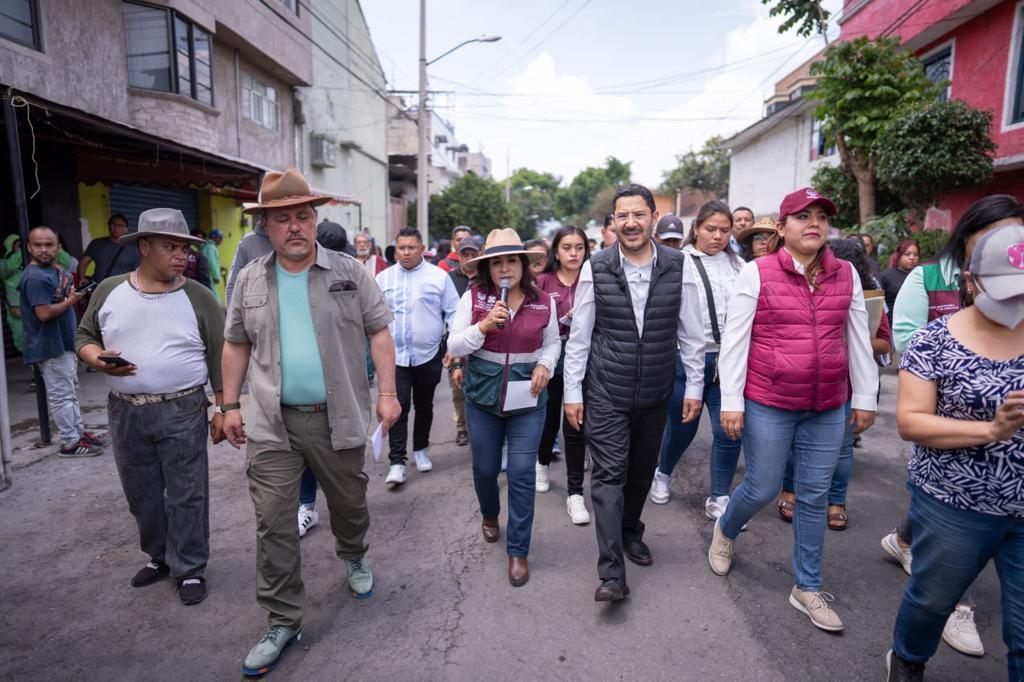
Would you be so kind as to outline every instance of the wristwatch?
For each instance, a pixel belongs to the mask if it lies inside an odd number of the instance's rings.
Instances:
[[[222,414],[226,414],[228,411],[235,410],[239,410],[241,406],[239,402],[235,402],[233,403],[226,403],[219,406],[219,410]]]

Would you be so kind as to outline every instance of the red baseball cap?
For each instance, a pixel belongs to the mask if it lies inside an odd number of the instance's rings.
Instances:
[[[780,205],[779,212],[779,221],[783,220],[787,216],[799,212],[814,204],[818,204],[824,208],[829,216],[834,216],[837,210],[833,202],[820,194],[814,188],[808,187],[793,192],[785,196]]]

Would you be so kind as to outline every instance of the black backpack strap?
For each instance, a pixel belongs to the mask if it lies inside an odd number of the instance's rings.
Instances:
[[[713,338],[717,346],[721,344],[721,336],[717,318],[717,314],[711,284],[705,268],[700,258],[692,254],[690,254],[693,261],[703,283],[706,294],[711,323]]]

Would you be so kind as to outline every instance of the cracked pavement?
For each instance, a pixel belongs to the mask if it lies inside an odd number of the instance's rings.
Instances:
[[[711,574],[705,557],[712,530],[703,513],[709,431],[705,418],[697,439],[676,470],[669,505],[645,507],[646,537],[656,561],[652,567],[627,567],[632,596],[620,604],[595,604],[596,546],[593,526],[572,527],[565,510],[564,464],[552,467],[552,491],[538,496],[527,586],[516,589],[507,584],[504,539],[491,545],[481,539],[468,447],[456,448],[447,381],[438,387],[431,453],[435,470],[421,475],[410,465],[407,484],[394,491],[382,485],[388,465],[367,455],[371,520],[369,556],[375,577],[374,598],[358,602],[346,590],[344,565],[336,558],[326,515],[301,543],[307,599],[301,646],[292,648],[269,678],[302,680],[639,679],[877,680],[884,678],[884,657],[905,577],[877,544],[906,507],[904,467],[909,448],[897,438],[893,416],[895,383],[891,373],[883,378],[883,412],[857,452],[849,505],[850,529],[826,536],[825,584],[848,628],[841,636],[819,632],[785,601],[792,583],[791,530],[769,506],[737,540],[735,569],[724,579]],[[135,590],[127,582],[144,561],[109,451],[98,458],[69,460],[53,457],[54,448],[32,449],[34,404],[24,370],[10,364],[12,422],[16,423],[14,486],[0,495],[0,657],[4,679],[222,679],[239,677],[242,658],[263,632],[266,617],[255,603],[255,525],[244,473],[244,455],[225,445],[210,447],[211,551],[208,600],[195,607],[182,607],[169,581]],[[980,633],[989,653],[983,659],[967,659],[942,644],[928,669],[933,679],[1005,679],[1005,649],[1001,640],[998,584],[990,567],[975,586]],[[103,377],[82,373],[83,406],[88,425],[106,422]]]

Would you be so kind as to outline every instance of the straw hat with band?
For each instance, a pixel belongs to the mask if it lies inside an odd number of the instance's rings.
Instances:
[[[328,202],[331,198],[314,194],[304,176],[297,170],[292,167],[283,172],[272,171],[265,174],[262,180],[257,202],[243,204],[243,212],[247,214],[255,214],[268,209],[286,207],[303,204],[317,206]]]
[[[162,237],[180,240],[199,245],[205,244],[207,240],[191,235],[184,215],[180,210],[169,208],[153,208],[140,213],[137,231],[125,235],[120,238],[120,244],[132,245],[137,243],[138,239],[146,237]]]
[[[777,232],[776,221],[769,217],[763,217],[749,227],[738,229],[734,232],[736,241],[741,243],[750,238],[755,234],[761,233],[768,234],[774,234]]]
[[[475,263],[498,256],[520,254],[526,254],[532,263],[547,257],[547,253],[536,251],[531,251],[524,248],[522,241],[517,232],[511,228],[493,229],[487,236],[482,255],[468,261],[466,263]]]

